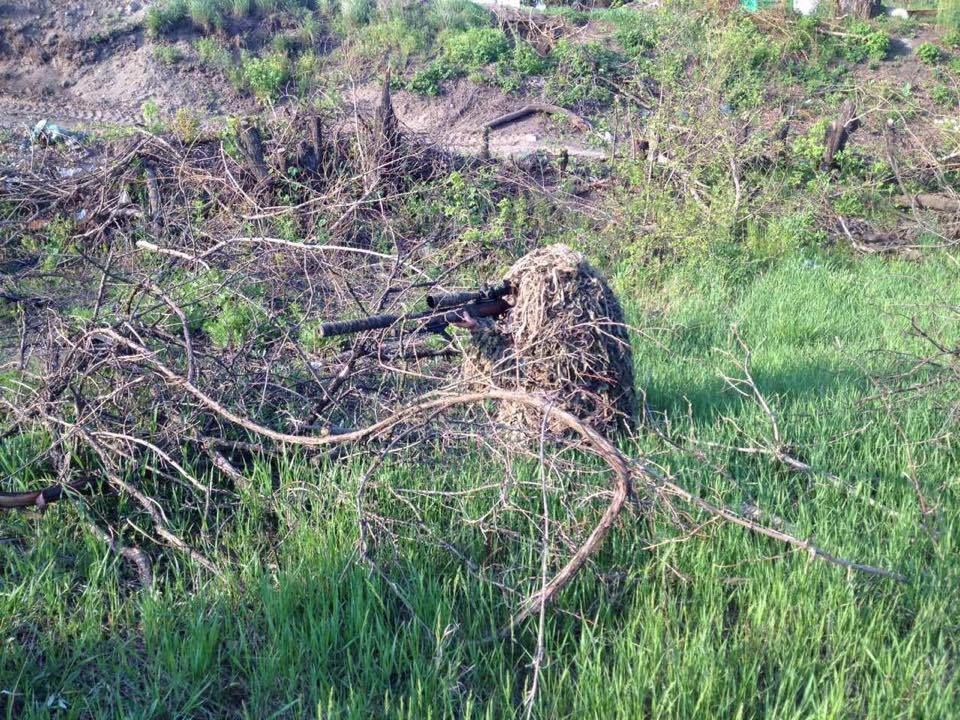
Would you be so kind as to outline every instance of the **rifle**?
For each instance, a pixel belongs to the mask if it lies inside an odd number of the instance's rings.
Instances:
[[[372,330],[388,328],[398,324],[411,322],[416,323],[415,331],[424,332],[443,333],[450,324],[463,321],[467,315],[474,318],[496,317],[505,313],[511,306],[504,298],[513,291],[506,281],[488,288],[455,293],[428,294],[426,299],[429,310],[401,315],[385,314],[354,320],[332,321],[320,325],[320,336],[326,338]]]

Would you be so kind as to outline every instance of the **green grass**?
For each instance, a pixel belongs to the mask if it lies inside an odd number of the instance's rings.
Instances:
[[[960,700],[958,629],[960,462],[954,445],[929,443],[945,421],[933,398],[904,399],[889,416],[864,400],[874,392],[867,374],[895,367],[893,352],[919,352],[921,342],[908,334],[910,316],[931,324],[944,315],[936,308],[960,302],[955,264],[942,255],[917,263],[791,255],[760,271],[709,258],[664,274],[655,292],[626,272],[620,277],[633,321],[646,331],[637,341],[636,372],[652,409],[669,417],[672,437],[741,445],[770,435],[758,406],[726,389],[719,372],[734,373],[732,325],[753,349],[754,376],[779,415],[783,437],[813,466],[837,474],[847,488],[790,474],[763,458],[713,450],[699,463],[645,433],[630,452],[652,454],[691,487],[736,506],[747,497],[844,557],[893,568],[910,576],[909,586],[847,573],[736,529],[711,525],[679,543],[662,518],[655,527],[628,517],[615,528],[594,569],[577,580],[546,618],[546,659],[534,717],[951,718]],[[411,609],[353,556],[358,534],[350,507],[361,466],[312,465],[292,457],[272,474],[263,464],[247,470],[252,482],[233,515],[210,519],[221,529],[218,547],[206,549],[231,569],[217,582],[178,556],[158,566],[162,583],[152,593],[134,594],[121,564],[82,530],[75,505],[59,503],[42,519],[3,515],[0,578],[0,689],[18,694],[0,696],[8,717],[48,718],[47,703],[66,703],[57,717],[430,717],[503,718],[520,713],[536,630],[525,626],[512,641],[483,641],[510,611],[501,599],[434,548],[402,543],[389,566]],[[385,468],[393,486],[470,486],[490,480],[489,466],[469,462],[441,471],[414,465]],[[939,512],[934,542],[918,521],[910,467]],[[427,518],[464,547],[476,539],[461,521],[425,510]],[[6,473],[27,457],[26,446],[6,444],[0,467]],[[893,520],[862,502],[864,494],[893,511]],[[511,560],[534,568],[536,559],[519,555]]]

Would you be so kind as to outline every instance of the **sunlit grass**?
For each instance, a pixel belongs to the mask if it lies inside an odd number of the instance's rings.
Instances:
[[[595,568],[566,590],[546,623],[547,660],[535,712],[536,717],[766,717],[770,718],[953,717],[960,694],[956,673],[960,535],[956,447],[921,443],[942,426],[943,416],[930,400],[910,400],[891,417],[863,403],[873,390],[866,373],[891,367],[894,351],[919,351],[921,342],[907,333],[911,315],[933,323],[942,304],[960,302],[955,266],[946,259],[915,263],[791,257],[753,279],[732,281],[722,265],[675,272],[656,294],[637,290],[630,304],[634,322],[647,332],[637,342],[637,371],[653,411],[667,414],[674,437],[737,445],[770,435],[767,420],[757,406],[726,389],[718,373],[736,371],[732,325],[753,351],[754,376],[777,410],[784,438],[812,465],[837,474],[845,488],[788,473],[767,459],[710,452],[711,463],[697,462],[645,433],[631,452],[653,455],[690,487],[734,505],[748,498],[840,555],[900,570],[911,578],[906,587],[846,573],[735,529],[709,525],[683,542],[646,546],[674,536],[667,526],[624,520],[611,536]],[[509,610],[500,597],[435,550],[410,548],[391,567],[414,614],[355,558],[356,523],[334,496],[355,486],[360,468],[323,469],[292,458],[282,469],[274,491],[269,468],[254,468],[239,514],[228,519],[218,552],[233,570],[221,581],[211,580],[182,559],[161,570],[161,586],[145,595],[134,593],[121,565],[85,532],[71,503],[59,503],[42,519],[4,515],[0,548],[0,691],[9,717],[48,717],[47,703],[64,702],[63,717],[445,717],[500,718],[518,713],[528,681],[534,631],[524,628],[513,641],[488,641]],[[940,512],[930,533],[920,522],[910,471]],[[489,468],[471,464],[447,470],[468,487],[489,478]],[[415,466],[390,470],[408,487],[430,480],[434,470]],[[283,530],[269,539],[262,536],[266,515],[280,512]],[[23,461],[28,449],[10,447],[3,457],[4,471]],[[893,518],[861,502],[864,493],[895,514]]]

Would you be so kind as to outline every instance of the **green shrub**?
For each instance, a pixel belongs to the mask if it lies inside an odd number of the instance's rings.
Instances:
[[[917,47],[916,52],[917,57],[925,64],[932,65],[939,63],[942,58],[942,54],[940,48],[931,42],[923,42]]]
[[[145,26],[148,36],[155,39],[171,31],[187,17],[187,0],[163,0],[147,8],[145,19]]]
[[[141,112],[146,128],[154,133],[161,132],[163,128],[163,124],[159,106],[155,100],[151,98],[145,101],[141,107]]]
[[[469,0],[437,0],[429,6],[429,22],[436,29],[442,31],[462,31],[472,28],[483,27],[489,24],[487,11]]]
[[[410,91],[429,96],[440,96],[442,89],[442,83],[446,80],[456,76],[457,72],[447,63],[442,60],[436,60],[414,74],[412,78],[407,82],[406,86]]]
[[[877,62],[885,60],[888,54],[890,45],[890,39],[886,32],[875,30],[868,22],[853,22],[850,27],[851,37],[845,38],[842,44],[844,57],[850,61],[858,63],[869,59]]]
[[[254,8],[254,0],[230,0],[230,11],[233,16],[238,17],[245,17],[251,14]]]
[[[183,59],[183,54],[176,46],[167,44],[158,45],[153,48],[153,55],[156,60],[162,64],[168,66],[173,65],[179,62]]]
[[[511,53],[497,63],[494,78],[494,82],[507,91],[518,91],[526,78],[543,74],[549,69],[550,63],[548,59],[541,57],[531,45],[525,41],[518,40]]]
[[[340,7],[340,11],[343,18],[349,27],[357,28],[362,27],[370,23],[376,14],[376,4],[375,0],[341,0]]]
[[[484,28],[473,28],[454,34],[446,36],[443,40],[442,45],[446,59],[451,64],[468,72],[477,70],[506,56],[510,49],[510,43],[502,30],[488,27]]]
[[[243,60],[242,69],[243,78],[250,89],[257,98],[264,101],[272,101],[277,98],[290,78],[290,68],[288,58],[280,53],[274,53],[262,58],[248,57]]]
[[[657,28],[650,18],[635,12],[630,12],[629,14],[617,16],[617,27],[615,35],[616,40],[628,55],[636,57],[648,52],[655,47],[657,40]]]
[[[425,95],[436,96],[440,94],[442,89],[441,84],[446,80],[472,72],[477,72],[489,64],[507,58],[512,50],[506,36],[501,30],[492,28],[473,28],[460,32],[446,35],[441,42],[442,51],[440,56],[413,76],[406,85],[409,90]]]
[[[321,58],[312,52],[301,54],[296,60],[294,66],[293,75],[298,95],[302,97],[308,94],[312,90],[321,74]]]
[[[233,65],[233,58],[230,50],[219,41],[213,38],[200,38],[194,44],[194,48],[197,52],[201,63],[217,70],[225,72]]]
[[[256,336],[267,316],[257,300],[240,293],[234,294],[223,291],[217,299],[217,311],[211,314],[203,323],[202,328],[208,335],[214,346],[221,349],[239,346]]]
[[[932,100],[937,104],[943,106],[951,106],[956,104],[956,95],[952,89],[942,83],[939,83],[931,89],[930,94]]]
[[[318,15],[313,12],[307,12],[302,17],[299,28],[299,36],[306,45],[312,46],[316,44],[322,36],[322,24]]]
[[[569,106],[585,103],[607,104],[612,98],[611,87],[615,87],[620,78],[621,56],[598,43],[578,44],[565,39],[557,43],[553,51],[554,71],[547,80],[546,91],[559,105]]]
[[[193,24],[199,28],[208,32],[223,26],[223,8],[221,0],[188,0],[188,13]]]
[[[201,123],[198,115],[188,108],[182,107],[177,110],[171,124],[171,129],[175,135],[179,138],[186,144],[192,143],[200,136]]]

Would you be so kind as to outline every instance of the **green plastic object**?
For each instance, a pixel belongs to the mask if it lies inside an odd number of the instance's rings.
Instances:
[[[742,7],[748,11],[755,12],[761,9],[779,4],[780,4],[781,0],[741,0]]]

